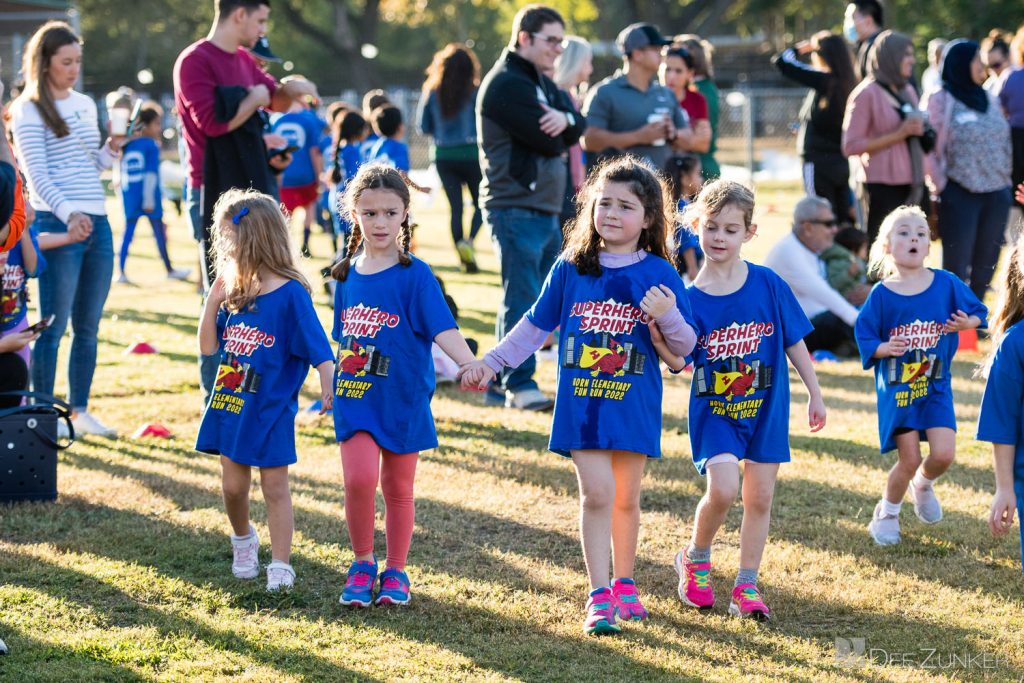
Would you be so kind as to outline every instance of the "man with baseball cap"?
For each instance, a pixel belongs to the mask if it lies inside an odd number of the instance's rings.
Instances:
[[[686,116],[672,92],[656,81],[662,58],[662,48],[671,44],[654,25],[636,22],[622,30],[616,40],[624,60],[622,70],[604,80],[591,90],[583,109],[588,125],[582,140],[583,149],[594,154],[630,153],[649,160],[660,170],[675,150],[686,151],[692,133]]]

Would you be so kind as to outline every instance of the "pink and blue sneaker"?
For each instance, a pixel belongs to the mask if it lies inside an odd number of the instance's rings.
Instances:
[[[386,568],[380,575],[380,588],[375,602],[377,606],[390,605],[407,605],[410,600],[410,582],[408,576],[404,571],[394,568]]]
[[[680,551],[675,558],[674,565],[679,578],[678,589],[678,595],[684,604],[703,610],[709,610],[714,606],[715,600],[714,592],[711,583],[711,562],[691,562],[684,551]]]
[[[621,627],[616,624],[615,613],[615,597],[609,587],[601,587],[590,592],[587,603],[587,615],[583,627],[584,633],[598,635],[620,633]]]
[[[745,583],[734,587],[732,594],[732,601],[729,608],[730,614],[744,618],[752,618],[758,621],[766,622],[770,620],[770,610],[765,604],[762,596],[754,583]]]
[[[613,581],[611,588],[614,599],[617,618],[629,621],[641,621],[648,618],[648,612],[641,602],[633,578],[620,578]]]
[[[340,604],[347,606],[368,607],[373,603],[373,589],[377,576],[377,564],[375,560],[373,562],[365,561],[355,561],[349,568],[345,585],[339,600]]]

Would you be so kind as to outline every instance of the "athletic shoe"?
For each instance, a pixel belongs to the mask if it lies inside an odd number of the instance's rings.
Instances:
[[[633,579],[627,578],[620,578],[613,581],[611,589],[615,601],[616,617],[629,621],[641,621],[648,618],[648,612],[641,602]]]
[[[715,600],[714,592],[711,583],[711,562],[691,562],[686,556],[685,551],[680,550],[676,555],[674,565],[679,578],[678,589],[678,596],[684,604],[703,610],[709,610],[714,606]]]
[[[472,243],[468,240],[462,240],[457,243],[456,248],[461,262],[465,268],[466,272],[472,274],[480,271],[475,260],[475,251]]]
[[[300,255],[304,258],[311,258],[311,253],[308,244],[302,244],[300,251]]]
[[[101,436],[109,438],[114,438],[118,435],[116,429],[104,425],[89,413],[85,411],[81,411],[72,417],[72,421],[76,434]]]
[[[597,635],[617,633],[621,631],[621,627],[616,624],[615,615],[615,599],[610,587],[603,587],[591,591],[586,604],[587,614],[583,627],[584,633]]]
[[[349,568],[345,586],[339,600],[340,604],[348,606],[368,607],[372,604],[373,596],[373,589],[377,576],[377,564],[375,560],[373,562],[363,561],[356,561]]]
[[[191,273],[191,269],[183,268],[174,268],[167,272],[167,278],[170,280],[177,280],[182,281],[187,280]]]
[[[898,516],[892,515],[886,515],[883,509],[883,504],[880,500],[875,507],[872,519],[868,527],[869,532],[875,543],[882,546],[898,544],[900,541],[900,524]]]
[[[132,284],[128,277],[122,272],[115,281],[118,284]]]
[[[745,583],[735,587],[732,593],[732,599],[729,609],[730,614],[744,618],[752,618],[758,621],[770,621],[770,611],[763,601],[762,597],[755,584],[751,583]]]
[[[514,392],[506,392],[505,406],[507,407],[530,411],[539,412],[548,411],[552,409],[554,405],[554,401],[541,392],[539,389],[527,389]]]
[[[380,575],[380,589],[374,604],[378,606],[393,605],[407,605],[410,600],[410,584],[408,576],[404,571],[393,568],[386,568]]]
[[[920,488],[912,482],[909,488],[910,496],[913,501],[915,514],[921,521],[927,524],[934,524],[942,520],[943,514],[942,508],[935,494],[933,486],[929,486],[925,488]]]
[[[291,565],[274,559],[267,568],[267,592],[289,591],[294,587],[295,572]]]
[[[260,543],[257,532],[250,525],[250,535],[242,539],[231,538],[233,553],[232,573],[236,578],[245,579],[255,578],[259,573],[258,551]]]

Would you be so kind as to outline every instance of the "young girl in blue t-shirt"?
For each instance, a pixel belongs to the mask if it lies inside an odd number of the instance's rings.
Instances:
[[[333,417],[343,466],[346,520],[355,556],[340,601],[344,606],[405,605],[410,600],[410,581],[405,569],[414,523],[413,483],[419,452],[438,445],[430,404],[436,382],[430,347],[434,342],[461,367],[475,358],[459,331],[431,268],[410,254],[409,190],[399,171],[379,163],[368,163],[347,183],[342,209],[352,226],[342,258],[331,269],[335,280],[333,337],[338,346]],[[385,502],[386,566],[379,576],[374,549],[375,496],[379,480]],[[379,577],[379,590],[375,599],[372,592]]]
[[[333,222],[335,244],[338,239],[346,240],[351,228],[347,216],[343,215],[340,207],[347,181],[355,177],[361,164],[360,145],[367,135],[368,128],[365,120],[361,114],[355,111],[349,111],[336,118],[332,132],[335,144],[333,157],[327,170],[329,190],[328,202]]]
[[[808,421],[812,432],[825,426],[826,413],[819,385],[803,337],[813,329],[787,284],[771,270],[742,260],[740,247],[756,235],[756,225],[752,223],[754,197],[750,190],[735,182],[720,180],[706,184],[684,215],[683,223],[696,226],[705,259],[694,283],[687,289],[696,319],[699,336],[692,357],[694,368],[689,405],[689,431],[695,467],[707,478],[707,490],[697,507],[691,543],[675,556],[679,595],[684,604],[709,610],[715,602],[710,573],[711,545],[740,489],[740,461],[743,461],[742,498],[744,511],[740,534],[740,564],[729,609],[732,615],[768,620],[770,612],[756,583],[768,532],[775,485],[780,463],[790,461],[789,432],[790,401],[787,359],[794,365],[809,394]],[[659,354],[673,370],[682,370],[687,360],[674,354],[657,338]]]
[[[259,573],[259,538],[249,519],[251,467],[259,467],[272,546],[272,561],[267,568],[267,591],[291,589],[296,574],[290,563],[293,519],[287,467],[297,461],[294,424],[299,392],[312,365],[319,373],[324,411],[331,408],[333,363],[330,345],[313,307],[308,281],[295,266],[294,250],[285,218],[275,198],[252,191],[232,190],[221,196],[214,209],[213,246],[218,275],[205,304],[199,326],[199,345],[203,355],[221,354],[216,384],[202,418],[195,449],[221,457],[224,504],[232,527],[233,573],[237,578],[255,578]]]
[[[947,271],[927,268],[925,264],[930,248],[930,235],[925,214],[917,207],[901,206],[888,215],[882,223],[870,253],[870,272],[881,281],[872,289],[855,323],[855,334],[864,369],[874,368],[881,453],[898,449],[898,460],[890,471],[884,495],[875,508],[868,531],[878,545],[892,545],[900,541],[899,512],[909,486],[916,516],[928,525],[942,520],[942,510],[933,490],[933,482],[947,470],[954,460],[956,423],[951,385],[950,367],[958,345],[959,331],[983,326],[987,309],[963,282]],[[922,461],[920,442],[923,437],[929,442],[929,456]]]
[[[679,356],[691,352],[695,339],[690,309],[682,281],[668,258],[667,233],[673,224],[674,207],[664,186],[648,166],[631,156],[609,162],[591,174],[580,193],[577,214],[568,228],[566,247],[548,275],[540,295],[530,311],[494,349],[464,372],[463,383],[483,388],[503,367],[515,367],[540,347],[549,332],[560,327],[560,368],[549,449],[572,460],[578,476],[581,502],[580,533],[590,586],[583,630],[588,633],[619,632],[617,619],[640,620],[647,618],[633,579],[640,515],[640,484],[647,458],[660,458],[662,379],[649,328],[656,319],[666,343]]]
[[[1015,510],[1020,519],[1024,519],[1024,323],[1024,238],[1018,237],[1009,259],[1001,289],[1001,294],[991,321],[993,347],[984,372],[987,380],[977,427],[977,440],[992,442],[996,489],[991,506],[988,523],[993,534],[998,537],[1007,533],[1014,523]],[[1024,548],[1024,525],[1022,528],[1022,548]]]

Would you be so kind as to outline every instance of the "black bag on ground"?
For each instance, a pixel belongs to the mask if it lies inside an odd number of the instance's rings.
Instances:
[[[70,419],[71,409],[68,404],[50,395],[35,392],[11,391],[0,395],[26,397],[36,403],[0,410],[0,502],[12,502],[38,500],[55,500],[57,496],[57,452],[70,447],[74,440],[74,430]],[[59,443],[57,435],[58,420],[66,421],[70,438],[66,444]]]

